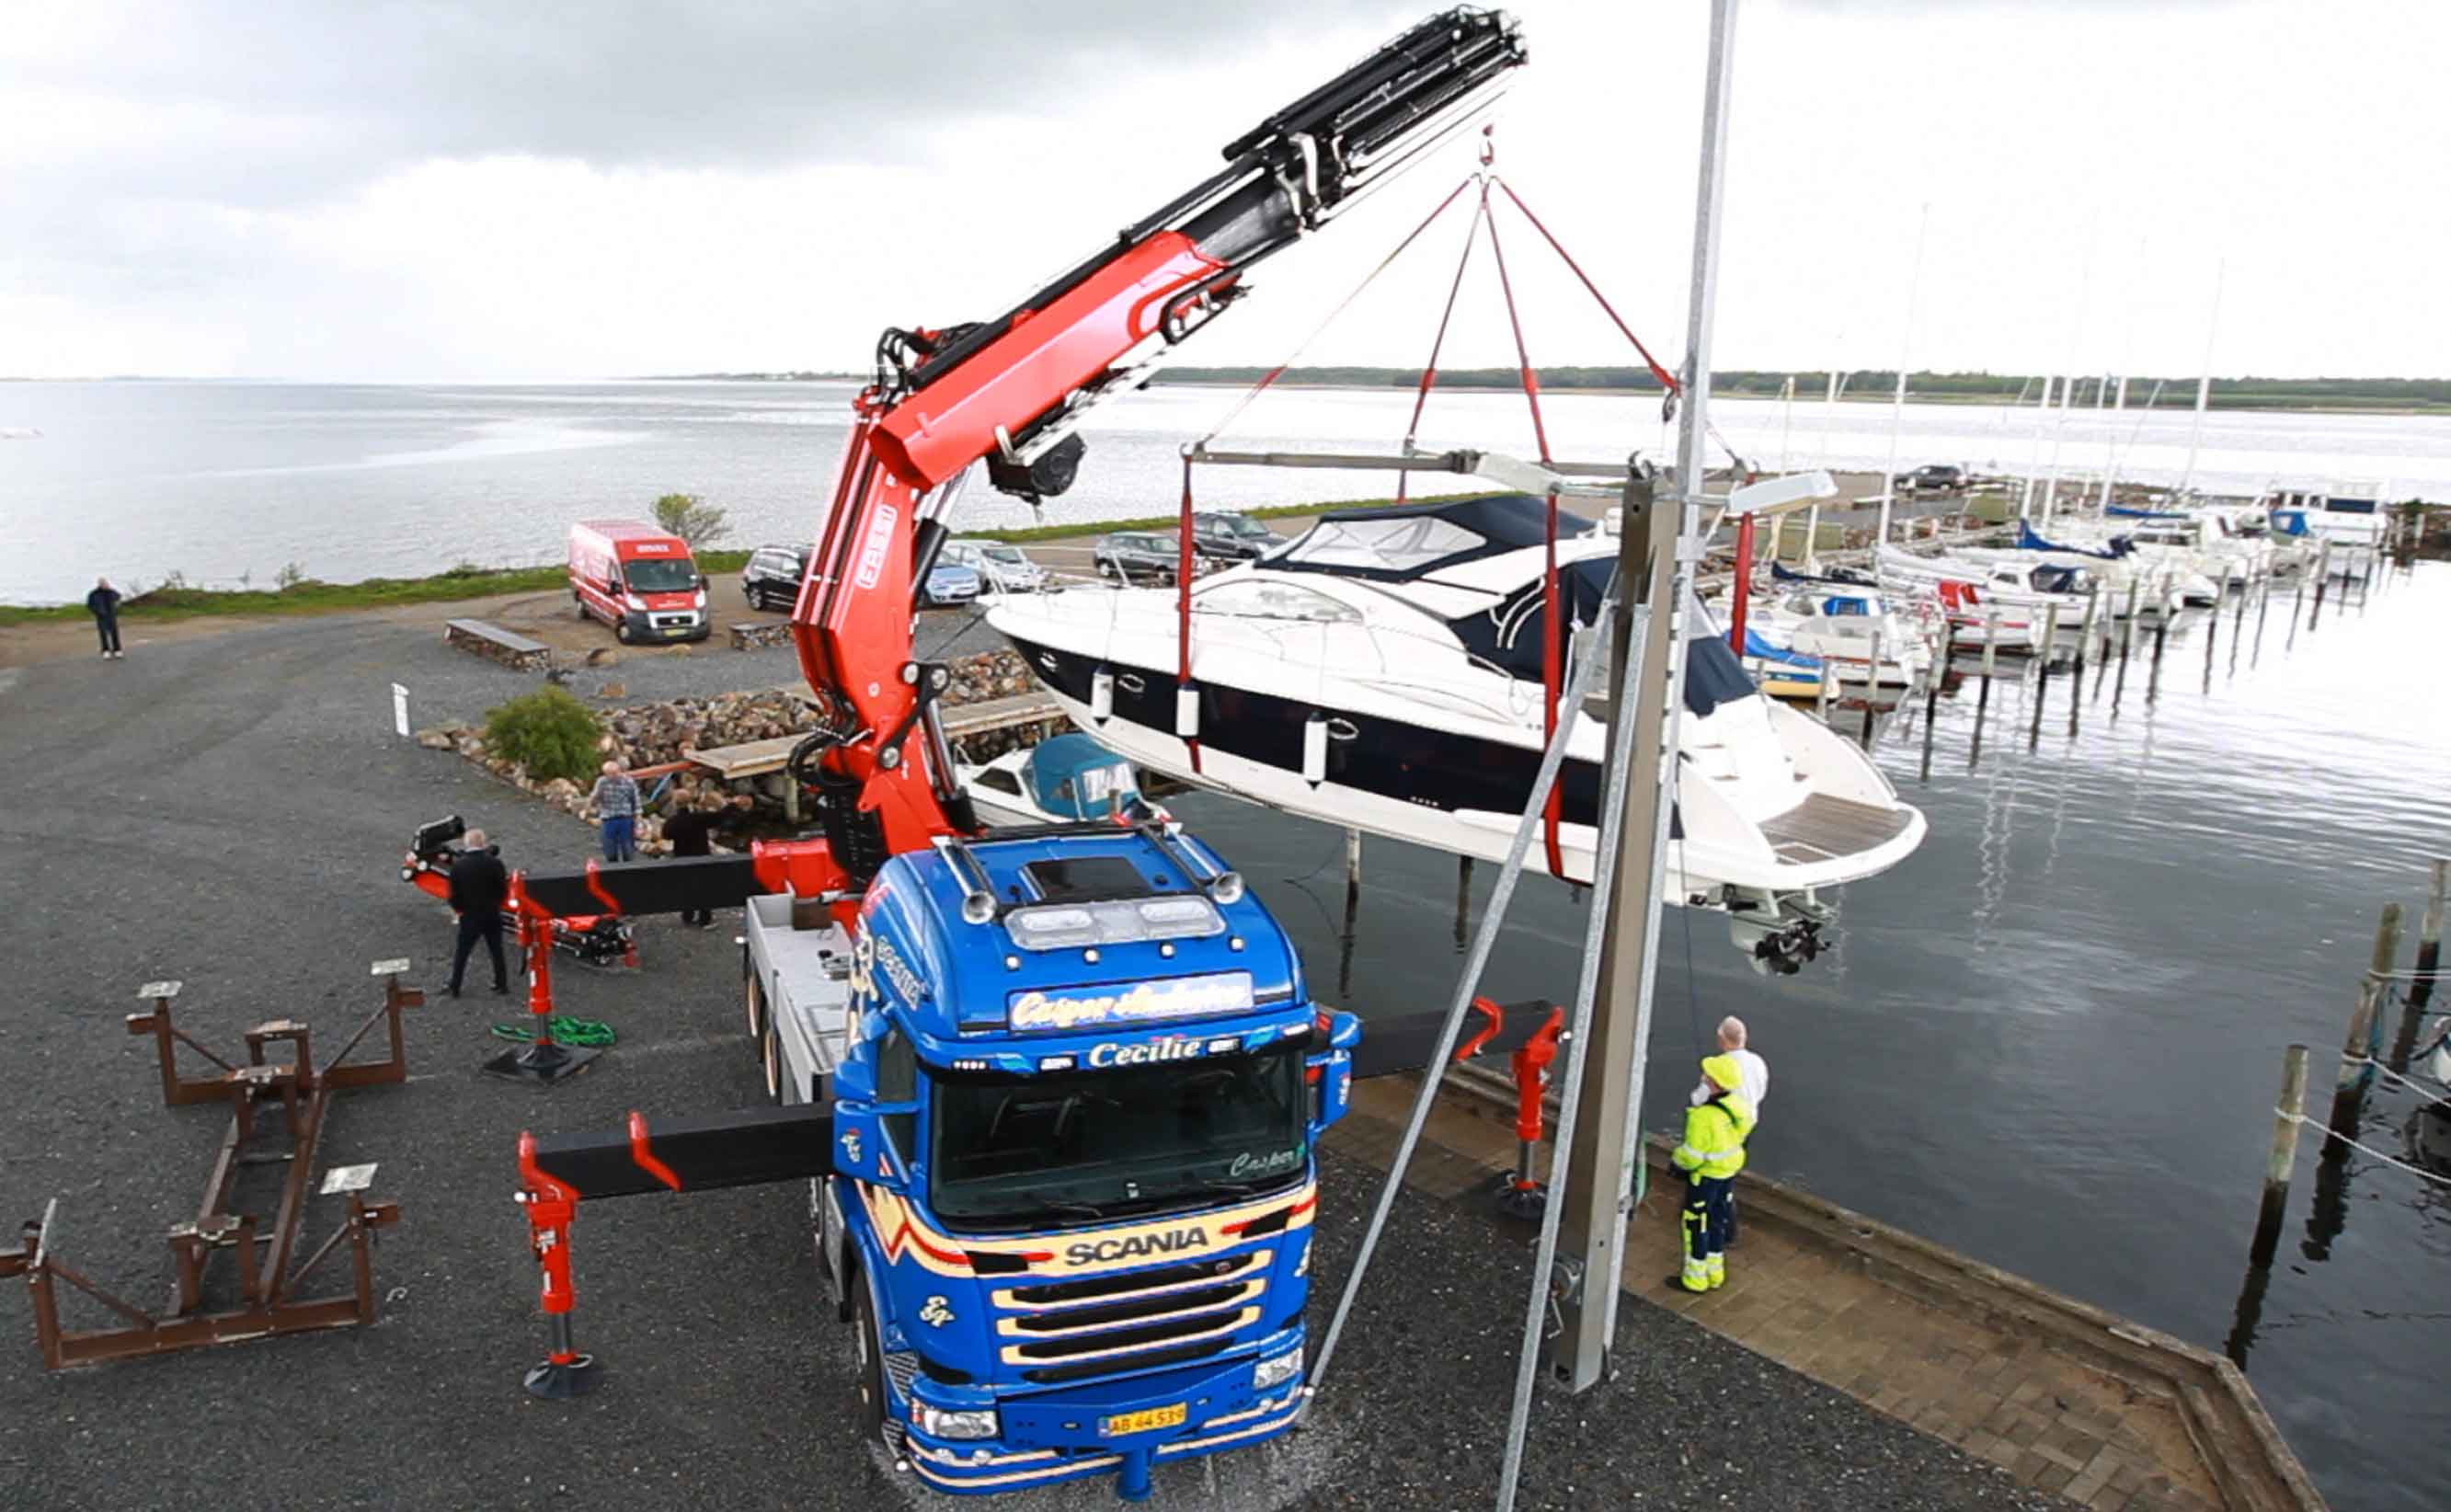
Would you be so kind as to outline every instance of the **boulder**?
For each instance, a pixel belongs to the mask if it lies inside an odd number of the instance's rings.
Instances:
[[[599,647],[591,650],[586,654],[585,664],[592,667],[608,667],[618,664],[619,658],[618,653],[609,647]]]
[[[416,743],[424,749],[441,751],[453,750],[455,743],[448,731],[437,728],[420,729],[415,735]]]

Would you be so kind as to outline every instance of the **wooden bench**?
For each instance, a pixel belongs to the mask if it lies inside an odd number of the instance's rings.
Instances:
[[[544,667],[549,661],[549,648],[541,643],[485,621],[455,618],[444,622],[445,643],[486,657],[521,672]]]
[[[791,638],[791,626],[788,620],[764,619],[732,622],[728,627],[734,650],[742,650],[786,644]]]

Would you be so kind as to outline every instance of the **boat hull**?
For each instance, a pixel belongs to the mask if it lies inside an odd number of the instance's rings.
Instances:
[[[1510,740],[1360,711],[1323,709],[1308,700],[1211,682],[1199,688],[1198,756],[1175,732],[1177,688],[1173,673],[1059,647],[999,626],[1077,725],[1131,760],[1180,780],[1314,820],[1490,860],[1504,858],[1541,764],[1536,726]],[[1853,805],[1881,815],[1874,842],[1845,854],[1765,843],[1749,831],[1727,845],[1687,835],[1681,815],[1672,823],[1664,899],[1694,908],[1753,907],[1769,897],[1833,886],[1883,872],[1914,850],[1926,831],[1922,815],[1910,806]],[[1605,731],[1597,721],[1578,718],[1560,773],[1559,876],[1580,884],[1592,880]],[[1304,777],[1306,726],[1315,714],[1325,718],[1330,735],[1319,782]],[[1545,844],[1536,837],[1525,863],[1528,870],[1553,873]],[[1110,677],[1107,717],[1098,717],[1093,683],[1101,669]]]

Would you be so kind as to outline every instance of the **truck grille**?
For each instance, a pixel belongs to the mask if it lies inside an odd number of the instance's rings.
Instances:
[[[1196,1359],[1230,1346],[1235,1334],[1261,1318],[1272,1251],[1262,1251],[1071,1281],[1002,1288],[994,1292],[1000,1357],[1009,1365],[1033,1366],[1023,1373],[1029,1381],[1068,1380]]]

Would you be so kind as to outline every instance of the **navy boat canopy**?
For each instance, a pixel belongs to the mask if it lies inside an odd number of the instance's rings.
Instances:
[[[1547,628],[1542,582],[1537,578],[1493,607],[1447,622],[1468,652],[1517,678],[1539,683],[1543,677],[1543,636]],[[1687,612],[1696,621],[1688,640],[1684,707],[1696,717],[1706,717],[1716,707],[1758,692],[1721,632],[1690,596]],[[1559,566],[1559,592],[1565,626],[1595,622],[1616,565],[1613,558],[1588,558]],[[1559,665],[1565,668],[1571,637],[1561,640]]]
[[[1410,507],[1349,509],[1327,512],[1307,532],[1267,560],[1270,570],[1312,571],[1376,581],[1407,581],[1466,562],[1545,542],[1549,503],[1539,496],[1502,493]],[[1582,537],[1593,530],[1592,522],[1560,511],[1557,523],[1559,541]]]
[[[2053,542],[2040,536],[2028,522],[2021,520],[2016,546],[2022,550],[2051,552],[2110,560],[2118,560],[2133,552],[2133,541],[2124,536],[2112,539],[2108,549],[2098,550]]]

